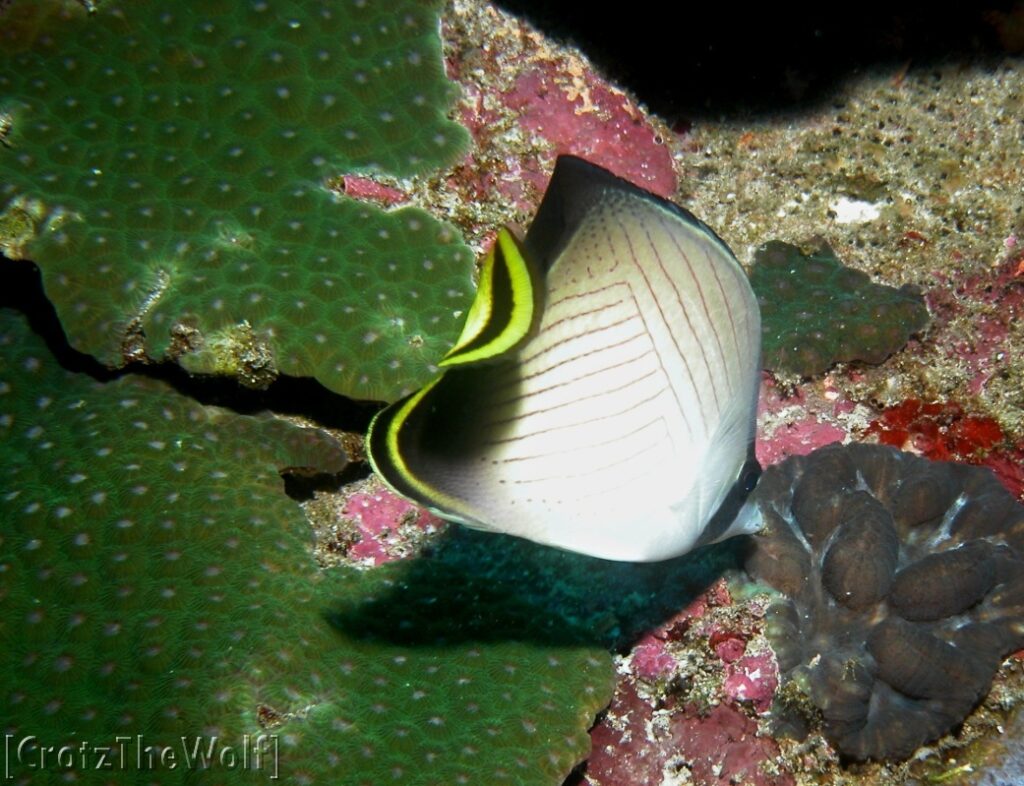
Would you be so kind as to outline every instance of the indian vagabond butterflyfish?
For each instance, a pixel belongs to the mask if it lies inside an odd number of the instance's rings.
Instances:
[[[761,326],[758,304],[742,267],[722,239],[691,213],[580,158],[561,156],[524,242],[503,228],[482,266],[477,292],[457,343],[439,363],[439,373],[428,385],[381,411],[372,422],[366,443],[373,468],[393,490],[449,520],[612,561],[655,561],[681,555],[701,545],[759,529],[761,516],[747,498],[761,471],[752,451],[760,371]]]

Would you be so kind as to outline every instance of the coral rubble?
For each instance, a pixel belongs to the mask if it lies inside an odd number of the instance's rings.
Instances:
[[[987,469],[928,460],[879,445],[833,445],[767,469],[756,492],[767,526],[745,563],[749,573],[787,596],[772,608],[769,634],[783,672],[805,689],[824,717],[824,730],[843,755],[855,759],[907,758],[923,743],[939,737],[961,722],[986,692],[1003,657],[1024,644],[1024,510]]]

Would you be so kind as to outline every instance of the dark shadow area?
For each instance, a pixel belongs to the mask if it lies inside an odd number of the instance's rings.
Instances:
[[[354,401],[332,392],[313,379],[281,376],[265,390],[256,390],[239,385],[235,379],[226,377],[193,376],[176,364],[164,363],[150,365],[135,363],[120,369],[109,369],[91,356],[75,350],[69,343],[53,306],[45,295],[39,268],[32,262],[10,260],[0,255],[3,285],[0,289],[0,308],[11,308],[24,313],[32,330],[43,338],[51,352],[63,368],[73,372],[87,374],[99,381],[110,381],[126,374],[136,374],[167,383],[180,393],[206,405],[217,405],[245,415],[268,410],[281,414],[302,415],[322,426],[355,433],[364,433],[380,404]]]
[[[344,485],[364,479],[372,473],[368,463],[360,461],[353,461],[340,473],[323,472],[303,467],[281,469],[280,474],[284,484],[284,491],[293,501],[304,502],[312,500],[317,492],[335,492]]]
[[[399,579],[388,592],[351,607],[334,607],[326,616],[329,623],[351,637],[407,646],[436,647],[457,643],[513,640],[548,645],[590,645],[625,651],[642,633],[668,620],[706,590],[720,575],[741,565],[742,538],[734,538],[675,559],[654,563],[625,563],[602,560],[547,547],[513,537],[451,527],[430,552],[404,566]]]
[[[919,69],[942,63],[976,60],[995,62],[1009,54],[1024,52],[1024,2],[989,2],[978,5],[960,4],[955,11],[919,3],[876,3],[808,8],[801,4],[755,4],[634,2],[626,6],[602,6],[573,0],[557,3],[534,0],[495,0],[500,7],[522,17],[553,38],[575,44],[615,83],[629,88],[654,111],[681,129],[697,117],[743,117],[762,112],[797,111],[826,99],[846,79],[870,69],[891,70],[895,80],[906,68]]]

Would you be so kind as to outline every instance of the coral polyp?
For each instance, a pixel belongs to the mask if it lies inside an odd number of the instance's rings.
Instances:
[[[785,595],[771,610],[769,634],[783,673],[804,687],[823,715],[825,732],[842,754],[852,759],[902,759],[959,724],[985,694],[1003,657],[1024,645],[1024,510],[986,468],[925,460],[881,445],[832,445],[767,469],[756,494],[768,527],[745,562],[748,572]]]

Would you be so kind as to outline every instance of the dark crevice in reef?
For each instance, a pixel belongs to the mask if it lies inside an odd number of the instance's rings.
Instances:
[[[0,255],[3,272],[0,290],[0,308],[10,308],[24,313],[33,331],[42,337],[50,351],[63,368],[73,372],[86,374],[103,383],[128,374],[136,374],[167,383],[178,392],[203,404],[220,406],[244,415],[268,410],[281,414],[301,415],[322,426],[355,433],[364,433],[379,404],[353,401],[332,392],[312,378],[278,377],[265,391],[246,388],[232,378],[191,375],[174,363],[145,364],[135,363],[120,369],[109,369],[91,356],[78,351],[71,346],[51,302],[45,297],[39,268],[30,261],[12,261]]]
[[[629,87],[651,109],[680,127],[700,117],[736,116],[801,110],[827,100],[845,79],[880,68],[897,75],[907,68],[921,69],[951,62],[978,61],[993,65],[1021,48],[1021,3],[1008,1],[959,6],[956,10],[939,12],[931,5],[904,2],[859,4],[830,13],[824,5],[816,9],[776,4],[736,6],[720,3],[674,5],[649,1],[602,8],[576,1],[554,3],[531,0],[496,0],[504,9],[525,18],[550,36],[575,44],[616,83]]]
[[[14,309],[24,314],[33,332],[42,337],[51,353],[64,369],[77,373],[84,373],[101,382],[110,381],[120,376],[123,372],[106,368],[94,358],[71,348],[53,306],[44,294],[40,270],[34,263],[27,261],[12,261],[0,254],[0,265],[3,271],[2,280],[3,284],[0,288],[0,308]]]
[[[367,462],[353,461],[347,465],[341,473],[311,472],[301,468],[295,469],[284,469],[280,473],[284,483],[284,491],[292,499],[298,502],[305,502],[311,500],[317,492],[335,492],[345,485],[364,479],[372,472]]]

